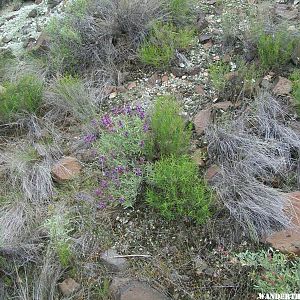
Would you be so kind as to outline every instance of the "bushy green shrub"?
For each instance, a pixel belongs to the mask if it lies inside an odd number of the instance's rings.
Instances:
[[[294,39],[290,37],[287,32],[282,31],[278,31],[273,34],[261,33],[259,36],[257,47],[258,47],[258,53],[261,66],[266,70],[271,69],[278,68],[286,64],[290,59],[293,51]]]
[[[176,49],[182,49],[186,48],[193,43],[193,40],[195,33],[194,29],[190,27],[185,27],[177,29],[173,24],[169,23],[157,22],[153,27],[149,36],[141,45],[138,50],[138,54],[142,62],[148,65],[152,65],[156,67],[166,67],[174,57]]]
[[[180,107],[174,96],[159,96],[156,100],[151,118],[150,126],[151,130],[146,144],[146,150],[150,159],[158,155],[162,157],[170,155],[178,156],[187,153],[189,147],[192,129],[191,126],[186,126],[183,118],[180,114]]]
[[[290,76],[290,80],[291,80],[293,84],[292,87],[292,94],[294,99],[294,103],[296,107],[298,114],[300,114],[300,70],[295,70]]]
[[[210,215],[209,207],[212,197],[211,193],[205,183],[198,176],[198,167],[188,156],[171,156],[170,157],[164,158],[156,162],[149,172],[148,179],[149,186],[146,193],[146,202],[151,206],[159,210],[160,213],[165,217],[169,219],[174,219],[178,216],[185,217],[189,217],[196,221],[197,223],[202,224]]]
[[[254,282],[254,288],[258,291],[264,293],[285,293],[289,290],[289,293],[295,293],[299,291],[300,285],[300,259],[296,258],[293,260],[289,260],[287,256],[277,251],[272,250],[269,252],[263,250],[255,252],[246,251],[237,255],[243,265],[251,266],[254,269],[250,276]]]
[[[226,84],[226,80],[225,75],[230,72],[230,65],[226,63],[221,62],[217,62],[210,65],[209,69],[209,73],[211,81],[213,86],[218,92],[222,92],[225,88]]]
[[[169,5],[173,23],[178,24],[186,23],[188,20],[189,16],[191,13],[191,2],[193,1],[187,0],[169,0]]]
[[[15,82],[4,83],[4,91],[0,94],[0,118],[2,122],[10,121],[14,119],[17,115],[26,112],[32,113],[36,113],[39,107],[42,100],[43,94],[43,82],[38,78],[31,75],[27,75],[22,77]]]

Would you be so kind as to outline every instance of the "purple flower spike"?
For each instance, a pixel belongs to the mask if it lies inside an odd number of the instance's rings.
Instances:
[[[105,163],[106,159],[106,157],[102,155],[99,157],[99,163],[101,164]]]
[[[139,144],[140,146],[142,149],[145,145],[145,141],[142,140],[142,142],[141,140]]]
[[[97,206],[99,209],[103,209],[106,208],[106,203],[102,201],[100,201]]]
[[[124,128],[124,125],[122,121],[120,119],[118,123],[118,124],[120,128]]]
[[[145,132],[149,131],[149,127],[148,123],[145,122],[143,126],[143,131]]]
[[[108,182],[105,180],[101,180],[100,184],[103,189],[106,189],[108,186]]]
[[[125,198],[123,197],[122,196],[119,200],[120,203],[124,203],[125,202]]]
[[[99,188],[95,190],[95,194],[100,197],[101,195],[102,197],[102,190]]]
[[[94,134],[89,134],[85,136],[84,137],[83,139],[85,143],[89,143],[89,144],[94,142],[96,139],[96,135]]]
[[[113,123],[110,116],[107,114],[103,116],[101,120],[102,124],[105,128],[109,128],[113,127]]]

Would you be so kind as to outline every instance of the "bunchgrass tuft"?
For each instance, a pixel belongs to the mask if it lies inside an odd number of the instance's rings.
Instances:
[[[149,186],[146,193],[146,202],[151,206],[157,209],[165,217],[172,220],[177,218],[179,216],[185,218],[190,218],[200,224],[204,223],[206,219],[210,216],[209,206],[210,206],[212,195],[205,183],[205,182],[198,177],[198,167],[188,156],[171,156],[157,161],[150,170],[147,178]]]
[[[31,75],[26,75],[28,76],[24,76],[15,82],[9,82],[4,84],[4,91],[0,95],[0,114],[1,122],[7,122],[15,120],[17,116],[26,113],[36,113],[40,106],[42,100],[43,94],[43,82],[36,77]]]
[[[189,147],[191,135],[191,127],[187,126],[182,116],[180,116],[180,107],[174,96],[161,96],[156,99],[151,117],[150,127],[151,129],[146,145],[146,150],[150,158],[158,155],[161,157],[172,155],[178,156],[187,153]]]

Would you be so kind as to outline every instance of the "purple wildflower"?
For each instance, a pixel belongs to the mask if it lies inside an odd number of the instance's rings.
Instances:
[[[141,120],[142,118],[142,121],[145,117],[145,113],[142,107],[140,106],[142,105],[139,105],[136,107],[137,113]]]
[[[103,189],[106,189],[108,186],[108,182],[105,180],[101,180],[100,185]]]
[[[96,135],[94,134],[89,134],[85,136],[84,137],[83,139],[85,143],[91,143],[95,141],[96,139]]]
[[[106,203],[102,201],[100,201],[97,206],[99,209],[103,209],[106,208]]]
[[[132,113],[132,108],[128,105],[126,106],[125,106],[124,110],[125,114],[129,115],[129,117]]]
[[[111,118],[111,117],[107,114],[103,116],[101,120],[102,124],[105,128],[112,128],[113,126],[113,122]]]
[[[103,193],[101,189],[99,188],[98,187],[95,191],[95,194],[100,197],[100,195],[101,197]]]
[[[123,197],[122,196],[119,200],[120,203],[124,203],[125,202],[125,198]]]
[[[149,125],[146,121],[143,126],[143,131],[146,132],[149,130]]]
[[[140,141],[139,145],[142,149],[145,145],[145,141],[143,139],[142,141]]]
[[[105,163],[106,159],[106,157],[102,155],[99,157],[99,163],[101,164]]]
[[[120,119],[118,123],[118,124],[120,128],[124,128],[124,124]]]
[[[136,168],[134,171],[135,175],[140,176],[142,176],[142,170],[140,168]]]
[[[123,166],[119,166],[115,169],[118,174],[123,174],[125,172],[125,168]]]
[[[115,200],[113,196],[114,195],[110,195],[109,194],[108,199],[110,202],[114,202]]]

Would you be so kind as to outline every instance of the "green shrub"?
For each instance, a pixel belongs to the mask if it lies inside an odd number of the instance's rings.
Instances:
[[[230,72],[230,65],[222,62],[216,62],[218,63],[211,64],[209,68],[209,73],[211,81],[213,86],[218,92],[222,92],[225,88],[226,84],[226,80],[225,75]]]
[[[290,77],[290,81],[291,79],[293,84],[292,87],[292,94],[294,98],[295,105],[298,111],[298,115],[300,112],[300,70],[295,70],[291,75]]]
[[[289,260],[287,256],[277,251],[271,251],[270,253],[264,250],[257,252],[246,251],[237,255],[242,264],[252,267],[253,271],[250,276],[254,282],[254,287],[257,291],[265,293],[285,293],[289,290],[289,293],[295,293],[299,291],[300,285],[300,259],[296,258],[293,260]]]
[[[26,112],[32,113],[36,113],[39,107],[42,100],[43,92],[43,82],[36,77],[29,75],[21,77],[18,81],[4,84],[4,90],[2,94],[0,94],[0,117],[1,121],[8,121],[12,120],[19,114]]]
[[[189,157],[185,156],[175,157],[177,156],[169,156],[171,157],[163,158],[154,164],[153,168],[149,170],[148,179],[149,187],[146,193],[146,202],[151,206],[159,210],[162,215],[169,219],[174,219],[178,216],[185,217],[189,217],[196,221],[197,223],[202,224],[210,215],[209,207],[212,196],[207,186],[198,176],[198,167]]]
[[[54,249],[55,250],[60,262],[63,267],[67,267],[72,259],[71,240],[69,234],[72,230],[70,227],[70,220],[68,215],[62,211],[58,209],[58,211],[47,220],[44,225],[47,230],[49,234],[51,244]]]
[[[157,156],[155,155],[164,156],[173,155],[178,156],[187,153],[189,147],[192,129],[191,127],[186,127],[184,119],[180,115],[180,107],[174,96],[162,96],[157,98],[151,118],[150,126],[151,130],[146,145],[146,150],[150,158]]]
[[[183,49],[188,47],[192,43],[195,34],[195,30],[190,27],[186,27],[178,29],[171,23],[167,23],[157,22],[153,27],[149,37],[142,43],[138,50],[138,54],[142,62],[148,65],[152,65],[156,67],[166,67],[170,62],[174,56],[176,49]]]
[[[275,69],[280,67],[284,65],[290,60],[292,53],[293,49],[294,41],[286,32],[282,31],[277,32],[273,34],[261,33],[259,37],[257,46],[258,48],[258,53],[261,66],[266,70],[271,69]]]
[[[187,20],[189,16],[191,13],[190,0],[170,0],[169,5],[170,10],[173,23],[177,24],[178,22],[179,24],[187,22]]]

